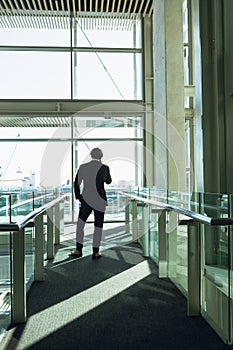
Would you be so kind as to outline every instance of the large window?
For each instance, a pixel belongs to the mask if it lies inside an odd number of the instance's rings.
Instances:
[[[30,27],[20,28],[0,28],[0,74],[1,78],[0,89],[0,99],[81,99],[142,100],[142,70],[141,23],[139,19],[128,19],[128,26],[122,26],[120,19],[106,18],[103,23],[93,18],[87,18],[84,23],[81,19],[72,22],[70,27],[58,28],[34,28]],[[21,21],[32,21],[32,18],[22,16]]]
[[[55,117],[30,116],[26,117],[2,117],[0,130],[0,146],[2,150],[0,154],[0,192],[24,191],[59,190],[68,194],[69,201],[66,202],[65,221],[71,221],[76,217],[78,206],[77,200],[72,203],[72,185],[78,168],[81,164],[90,160],[90,150],[95,147],[101,147],[104,155],[103,162],[109,165],[113,181],[111,185],[107,186],[107,196],[109,193],[110,203],[107,213],[112,218],[120,219],[124,216],[124,208],[119,206],[117,190],[131,186],[142,186],[143,168],[142,116],[116,115],[107,116],[103,113],[98,116],[94,112],[87,115],[82,115],[66,117],[59,116]]]
[[[94,51],[96,52],[79,52],[75,53],[75,76],[74,97],[84,99],[105,99],[128,100],[142,99],[141,90],[141,73],[140,69],[141,65],[141,54],[127,53],[117,53],[119,52],[112,53],[100,52]]]
[[[0,74],[1,78],[0,89],[0,98],[25,99],[66,99],[70,98],[71,94],[70,58],[69,52],[57,52],[23,51],[0,51]]]

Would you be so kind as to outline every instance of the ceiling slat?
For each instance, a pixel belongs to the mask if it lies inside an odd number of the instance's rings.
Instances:
[[[13,28],[16,28],[17,26],[15,22],[15,20],[12,14],[10,9],[9,9],[8,5],[5,0],[2,0],[5,8],[5,10],[8,16],[9,22],[12,24]]]
[[[47,26],[48,28],[52,28],[51,22],[50,19],[50,13],[47,6],[46,0],[43,0],[44,6],[45,9],[48,14],[49,15],[45,17],[47,17],[46,20]]]
[[[80,25],[89,29],[97,28],[114,29],[128,29],[131,25],[133,20],[137,20],[138,16],[146,16],[151,17],[153,10],[153,0],[68,0],[0,0],[0,27],[23,28],[69,28],[70,20],[73,16],[76,22],[80,18]],[[118,19],[117,23],[114,19]]]
[[[3,26],[5,25],[6,27],[10,26],[9,19],[7,13],[3,7],[2,6],[0,2],[0,5],[1,19]]]
[[[153,1],[150,6],[150,10],[148,12],[148,16],[151,17],[153,9]]]
[[[121,27],[124,28],[125,22],[125,12],[126,8],[127,0],[124,0],[123,9],[122,8],[121,23]]]
[[[43,10],[40,0],[37,0],[37,2],[39,6],[39,15],[41,19],[42,24],[42,28],[47,28],[47,21],[44,15],[43,14]]]
[[[148,7],[150,2],[150,0],[147,0],[147,2],[143,13],[143,17],[145,17],[147,12]]]
[[[58,4],[58,0],[55,0],[56,10],[56,18],[58,25],[58,29],[62,28],[63,27],[62,24],[61,16]]]
[[[145,2],[145,0],[141,0],[141,5],[140,3],[139,11],[137,12],[141,13],[143,6]]]
[[[119,11],[120,11],[121,0],[118,0],[117,11],[116,10],[118,18],[117,24],[117,28],[119,29],[120,21]]]
[[[109,24],[110,30],[113,26],[114,22],[114,12],[115,4],[116,0],[113,0],[112,3],[111,13],[110,16]]]
[[[62,14],[63,28],[67,28],[67,12],[65,11],[64,0],[61,0],[62,10]]]
[[[31,17],[29,11],[27,11],[25,6],[23,0],[20,0],[20,4],[21,4],[23,10],[23,14],[25,17],[26,19],[27,17],[27,22],[29,25],[30,28],[31,26],[32,28],[33,24],[31,20]]]
[[[41,25],[41,20],[39,15],[38,15],[39,13],[37,9],[37,7],[35,3],[35,0],[32,0],[33,7],[33,11],[36,19],[37,19],[37,21],[39,28],[43,28],[43,25]]]
[[[8,0],[8,4],[9,3],[12,14],[14,16],[16,24],[17,24],[17,28],[18,27],[22,26],[21,16],[17,15],[17,11],[16,11],[14,6],[11,0]]]

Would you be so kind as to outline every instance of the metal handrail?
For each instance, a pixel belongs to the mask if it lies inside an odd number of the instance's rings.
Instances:
[[[123,196],[128,197],[145,203],[149,205],[153,205],[161,208],[162,209],[171,210],[189,217],[196,221],[201,223],[206,224],[213,226],[224,226],[233,225],[233,218],[215,218],[205,215],[186,209],[165,203],[164,203],[150,199],[148,199],[138,196],[125,192],[118,192]]]
[[[31,198],[20,202],[12,205],[10,206],[11,205],[7,205],[5,206],[0,208],[0,212],[3,211],[10,209],[10,207],[13,209],[20,207],[24,205],[32,202],[36,200],[38,200],[42,198],[50,197],[52,193],[50,193],[36,197],[33,199]],[[9,196],[13,193],[7,195],[9,195]]]
[[[63,195],[38,208],[28,214],[16,222],[14,223],[6,223],[0,224],[0,232],[8,231],[12,232],[21,230],[25,227],[37,216],[43,212],[47,211],[47,210],[55,205],[61,201],[66,197],[66,194]]]
[[[173,200],[178,202],[181,204],[186,204],[187,202],[179,198],[180,199],[178,199],[171,197],[166,197],[155,194],[153,194],[149,193],[149,196],[152,200],[152,198],[156,198],[160,199],[165,200],[168,202]],[[207,204],[203,204],[203,205],[205,208],[206,209],[221,209],[221,211],[226,213],[228,212],[228,208],[225,206],[220,206]],[[141,196],[145,196],[148,194],[142,191],[138,191],[138,196],[143,195]],[[196,204],[196,202],[190,201],[190,204]],[[208,194],[208,192],[205,192],[205,194]],[[185,194],[185,192],[182,193]],[[211,194],[210,192],[209,194]]]

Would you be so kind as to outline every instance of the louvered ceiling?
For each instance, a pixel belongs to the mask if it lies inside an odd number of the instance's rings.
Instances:
[[[6,117],[0,116],[0,127],[21,128],[28,127],[35,128],[39,127],[40,128],[44,128],[53,127],[58,128],[67,127],[71,127],[72,121],[70,117],[50,117],[46,116],[42,117],[43,116],[33,117],[11,116]],[[126,116],[122,117],[117,116],[109,119],[103,116],[102,117],[90,116],[87,117],[80,117],[75,119],[75,126],[80,128],[93,127],[118,127],[122,126],[127,127],[134,127],[136,118],[133,118],[133,123],[131,119]]]
[[[53,127],[70,127],[71,125],[71,119],[68,117],[25,117],[11,116],[5,117],[1,116],[0,119],[0,127]]]
[[[106,21],[121,19],[119,20],[133,20],[139,17],[151,16],[153,11],[153,0],[0,0],[0,27],[5,28],[44,27],[50,27],[51,23],[57,27],[65,27],[69,25],[71,16],[75,20],[84,19],[88,20],[103,19]]]

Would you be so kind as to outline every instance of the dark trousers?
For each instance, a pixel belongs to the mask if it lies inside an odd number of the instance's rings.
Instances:
[[[93,252],[98,252],[101,241],[103,228],[104,218],[104,216],[105,212],[102,212],[92,208],[86,202],[82,201],[81,206],[79,210],[79,215],[77,223],[76,234],[77,250],[81,250],[83,246],[84,232],[84,227],[86,222],[93,210],[94,212],[94,225],[93,246]]]

